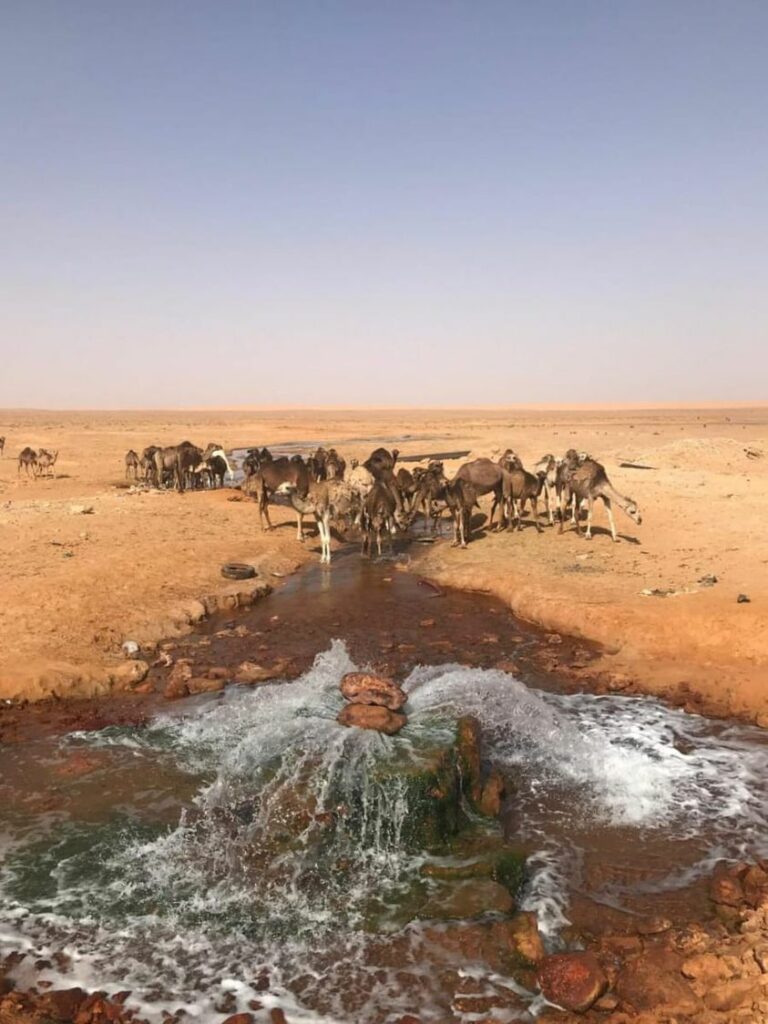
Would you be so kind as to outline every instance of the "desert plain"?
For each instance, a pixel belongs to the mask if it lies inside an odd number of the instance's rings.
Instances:
[[[228,449],[299,442],[337,446],[344,458],[364,458],[377,445],[397,446],[404,457],[465,450],[473,456],[494,455],[511,446],[529,467],[548,451],[558,456],[571,446],[602,461],[616,490],[638,502],[644,519],[639,527],[616,509],[620,543],[612,543],[600,502],[592,541],[547,525],[540,536],[529,522],[521,532],[487,533],[480,524],[467,550],[451,548],[449,527],[438,544],[403,547],[408,566],[440,584],[497,594],[515,614],[548,630],[596,642],[601,653],[584,684],[615,690],[654,693],[715,715],[733,715],[768,724],[768,405],[735,407],[436,410],[283,410],[76,412],[0,411],[0,434],[7,439],[0,465],[0,697],[12,702],[95,695],[128,690],[136,683],[120,648],[127,639],[145,647],[190,629],[201,610],[201,599],[226,587],[219,570],[225,561],[250,561],[273,585],[319,555],[317,538],[298,543],[291,509],[275,507],[273,532],[261,533],[255,503],[231,488],[190,492],[150,491],[126,487],[124,454],[148,445],[214,441]],[[18,473],[17,455],[25,445],[59,451],[55,477],[33,479]],[[445,462],[448,476],[463,460]]]

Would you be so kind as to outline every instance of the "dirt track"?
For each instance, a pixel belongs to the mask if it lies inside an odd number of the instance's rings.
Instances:
[[[382,440],[412,434],[398,445],[404,454],[467,448],[477,455],[512,446],[528,464],[548,451],[587,450],[603,461],[616,488],[641,503],[643,527],[617,514],[622,543],[612,545],[599,509],[592,543],[549,529],[540,537],[530,525],[520,533],[478,537],[466,552],[450,549],[447,541],[426,551],[419,546],[420,570],[445,582],[495,592],[525,618],[602,642],[608,652],[602,663],[606,685],[669,693],[687,687],[711,712],[768,715],[768,408],[735,410],[356,412],[0,413],[0,435],[7,435],[5,458],[0,461],[0,541],[4,555],[0,589],[0,697],[29,697],[100,692],[125,684],[120,645],[127,638],[148,644],[183,628],[199,611],[198,598],[226,587],[218,571],[225,560],[256,561],[267,578],[288,572],[316,553],[314,540],[303,546],[296,541],[289,511],[277,508],[274,520],[283,524],[271,534],[259,534],[253,504],[231,500],[232,492],[137,494],[121,489],[124,451],[154,443],[219,441],[227,448],[292,440],[338,442],[344,456],[363,455]],[[15,456],[26,444],[60,449],[57,480],[17,479]],[[618,467],[621,460],[651,465],[649,471]],[[709,574],[718,578],[712,587],[697,582]],[[764,452],[763,458],[748,458],[746,448]],[[643,596],[653,590],[674,592],[667,596]],[[750,603],[737,604],[738,593],[749,595]]]

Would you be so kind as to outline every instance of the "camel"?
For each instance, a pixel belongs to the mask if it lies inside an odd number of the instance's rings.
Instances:
[[[307,460],[308,467],[312,478],[315,482],[319,482],[327,478],[326,465],[327,465],[328,453],[324,447],[319,446],[314,453],[310,454]]]
[[[382,556],[382,532],[385,531],[389,534],[391,550],[394,554],[393,537],[396,531],[396,524],[402,527],[404,523],[401,515],[398,511],[394,495],[391,488],[382,480],[377,480],[368,494],[363,505],[362,516],[363,541],[361,555],[371,554],[372,544],[372,539],[375,535],[378,555]]]
[[[553,503],[552,498],[556,493],[556,479],[558,462],[552,454],[546,454],[535,464],[534,469],[537,476],[541,473],[544,473],[543,485],[543,489],[546,511],[548,519],[550,525],[554,525]]]
[[[335,448],[328,449],[325,465],[325,480],[338,479],[343,480],[345,476],[346,466],[346,462],[338,453]]]
[[[461,478],[456,478],[445,485],[445,500],[452,517],[454,526],[454,537],[452,546],[459,546],[464,550],[467,546],[467,540],[471,533],[471,516],[473,508],[478,507],[477,496],[474,486],[466,480]]]
[[[291,503],[296,511],[300,524],[304,514],[313,514],[317,523],[321,544],[321,564],[331,564],[331,520],[347,517],[352,518],[358,506],[359,496],[349,484],[341,480],[308,481],[308,467],[304,466],[307,479],[307,486],[302,495],[294,486],[290,492]]]
[[[508,448],[497,462],[500,467],[510,472],[516,469],[523,469],[522,461],[513,450]]]
[[[263,463],[273,461],[273,457],[270,451],[265,447],[259,448],[249,448],[245,457],[242,463],[242,469],[246,479],[255,474],[259,469]]]
[[[378,448],[372,452],[368,459],[363,464],[372,474],[377,479],[381,479],[385,473],[393,474],[399,453],[399,449],[394,449],[390,452],[384,448]]]
[[[278,492],[294,491],[300,500],[306,497],[311,482],[309,469],[300,457],[298,461],[284,457],[260,463],[260,468],[246,479],[243,486],[244,492],[256,497],[258,501],[260,528],[264,530],[264,521],[267,525],[265,529],[272,530],[273,526],[269,518],[268,505],[270,497]],[[304,541],[303,512],[294,504],[297,514],[297,540]]]
[[[595,498],[601,498],[605,506],[610,526],[612,541],[618,542],[617,534],[612,509],[613,500],[638,526],[643,522],[638,506],[631,498],[621,495],[612,485],[602,464],[588,456],[567,472],[560,500],[561,511],[559,532],[562,533],[567,497],[574,496],[577,504],[586,499],[588,508],[586,539],[592,539],[592,518]],[[577,533],[581,536],[581,525],[577,515],[576,520]]]
[[[167,475],[173,481],[178,492],[183,494],[191,475],[200,464],[203,454],[201,449],[195,446],[191,442],[185,441],[178,445],[155,449],[153,456],[156,477],[155,484],[159,487],[163,486]]]
[[[411,505],[411,515],[414,516],[420,507],[425,524],[431,519],[431,531],[433,535],[437,530],[441,514],[441,510],[438,503],[446,501],[446,489],[448,482],[444,474],[442,462],[430,462],[426,469],[419,468],[414,471],[416,488]]]
[[[462,479],[472,484],[478,497],[493,492],[494,496],[488,527],[492,530],[494,517],[497,506],[503,506],[503,486],[505,470],[497,463],[488,458],[479,458],[460,466],[454,479]]]
[[[219,444],[209,443],[202,456],[202,463],[209,473],[211,483],[215,488],[217,479],[219,487],[224,487],[224,482],[225,474],[228,474],[231,480],[233,477],[233,472],[223,447]]]
[[[132,449],[125,454],[125,476],[127,481],[133,477],[134,481],[138,481],[140,464],[139,455]]]
[[[533,516],[533,521],[539,534],[543,531],[538,519],[538,498],[543,488],[546,474],[541,470],[536,476],[522,469],[515,469],[510,472],[505,472],[503,487],[503,494],[509,524],[517,523],[517,531],[522,530],[522,512],[526,502],[530,500]]]
[[[37,465],[38,475],[46,475],[54,478],[54,467],[59,454],[58,450],[52,453],[42,448],[38,454]]]
[[[20,453],[18,457],[18,463],[17,476],[19,476],[23,465],[25,469],[27,477],[29,477],[31,466],[33,479],[37,474],[37,462],[38,456],[36,451],[35,451],[27,445]]]
[[[139,460],[139,464],[144,482],[148,485],[156,487],[160,487],[160,482],[157,477],[157,472],[155,462],[155,453],[160,450],[158,446],[150,445],[144,449]]]

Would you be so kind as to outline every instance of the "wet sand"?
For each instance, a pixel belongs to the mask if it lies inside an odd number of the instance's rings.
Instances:
[[[0,522],[4,567],[0,583],[0,697],[26,699],[123,691],[137,684],[119,652],[123,640],[133,639],[151,649],[161,638],[188,631],[201,613],[200,598],[226,588],[219,568],[225,560],[253,561],[271,583],[318,555],[316,540],[299,545],[289,509],[275,508],[276,531],[260,534],[254,505],[227,490],[182,495],[127,492],[124,488],[124,451],[151,443],[216,442],[229,448],[307,440],[336,443],[346,457],[366,455],[374,445],[396,437],[404,455],[464,449],[481,456],[512,446],[529,466],[544,453],[576,446],[602,460],[615,487],[640,503],[644,521],[640,528],[617,512],[621,543],[612,545],[598,508],[593,542],[549,528],[539,537],[531,526],[516,534],[487,535],[480,528],[467,552],[450,548],[448,538],[431,547],[412,544],[409,554],[420,572],[446,584],[494,593],[529,622],[603,644],[604,656],[586,671],[605,688],[659,693],[711,713],[768,718],[768,407],[751,409],[354,411],[92,413],[0,412],[0,432],[8,438],[0,466]],[[17,479],[15,456],[26,444],[60,450],[56,480]],[[621,461],[647,465],[653,469],[621,468]],[[698,582],[708,575],[718,577],[711,587]],[[740,592],[751,600],[737,604]]]

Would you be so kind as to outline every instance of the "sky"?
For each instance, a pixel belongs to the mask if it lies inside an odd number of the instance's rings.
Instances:
[[[768,4],[761,0],[192,0],[2,0],[0,24],[0,406],[61,408],[204,407],[258,405],[435,406],[572,402],[743,401],[768,399]]]

